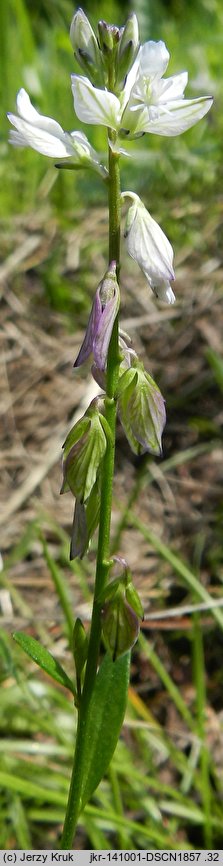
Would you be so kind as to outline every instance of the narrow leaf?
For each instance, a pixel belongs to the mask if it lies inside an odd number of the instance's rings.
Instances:
[[[209,364],[212,369],[214,377],[219,388],[223,393],[223,360],[219,353],[214,350],[209,346],[205,353],[207,359]]]
[[[34,638],[22,632],[14,632],[13,637],[17,643],[37,665],[47,673],[61,685],[67,688],[76,696],[74,686],[72,682],[62,667],[57,660],[55,660],[51,653]]]
[[[122,725],[126,708],[129,678],[130,653],[127,653],[113,662],[109,654],[106,654],[99,669],[89,707],[85,733],[86,742],[83,767],[83,782],[81,804],[81,811],[89,800],[108,768],[116,746]]]

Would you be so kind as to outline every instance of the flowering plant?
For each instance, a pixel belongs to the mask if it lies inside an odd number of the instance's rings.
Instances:
[[[164,78],[170,55],[163,41],[149,41],[140,47],[136,14],[131,14],[122,28],[99,21],[97,37],[82,9],[78,9],[72,20],[70,34],[75,56],[84,74],[71,76],[75,114],[84,123],[101,125],[107,128],[108,160],[104,165],[84,133],[79,131],[65,132],[57,121],[42,115],[33,107],[25,90],[20,88],[17,98],[17,114],[9,113],[9,120],[14,128],[10,133],[10,142],[15,146],[29,146],[44,155],[61,161],[59,166],[96,171],[108,187],[109,244],[107,269],[96,291],[84,340],[74,364],[75,369],[93,355],[92,373],[102,391],[92,402],[83,416],[67,435],[64,446],[62,494],[68,490],[76,498],[71,543],[71,558],[82,557],[87,551],[94,532],[99,526],[94,597],[90,631],[88,636],[79,618],[74,622],[73,650],[76,678],[74,684],[62,668],[54,664],[51,655],[31,638],[17,632],[16,639],[39,664],[72,692],[78,715],[76,743],[68,802],[61,845],[66,849],[71,846],[79,815],[107,770],[116,745],[125,712],[129,674],[130,650],[136,641],[143,612],[127,563],[123,559],[110,557],[110,530],[117,412],[133,452],[137,454],[147,451],[155,455],[161,454],[161,439],[166,417],[164,400],[158,386],[146,371],[119,325],[120,291],[119,287],[121,208],[127,197],[131,201],[126,217],[124,233],[128,252],[142,270],[154,295],[163,302],[173,305],[175,298],[171,283],[175,278],[171,243],[135,192],[120,190],[120,163],[123,153],[123,143],[147,133],[169,136],[179,135],[202,119],[212,105],[212,97],[184,98],[187,72]],[[101,640],[106,651],[100,664]],[[116,569],[116,576],[111,579],[112,569]]]

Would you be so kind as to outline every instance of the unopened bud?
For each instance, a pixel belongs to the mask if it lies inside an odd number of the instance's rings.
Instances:
[[[116,555],[110,565],[112,570],[118,571],[118,575],[105,586],[99,598],[102,605],[102,625],[103,635],[106,646],[111,653],[114,660],[119,656],[128,651],[134,644],[137,639],[140,625],[140,621],[143,617],[143,610],[139,596],[132,582],[132,576],[126,560]]]
[[[86,331],[82,345],[74,364],[75,367],[79,366],[93,353],[95,363],[99,370],[105,370],[107,361],[107,356],[114,323],[118,312],[120,303],[120,294],[116,276],[116,262],[112,261],[97,289],[94,299]]]
[[[75,56],[81,67],[89,76],[93,83],[98,84],[102,83],[102,69],[101,54],[96,37],[87,17],[81,8],[79,8],[73,17],[70,29],[70,36]]]
[[[160,455],[162,450],[161,438],[166,419],[165,403],[161,393],[155,382],[138,361],[133,358],[133,366],[125,371],[119,380],[118,391],[118,411],[121,423],[133,452],[139,455],[147,451],[156,455]]]
[[[114,93],[115,91],[115,75],[117,55],[118,48],[121,32],[117,26],[108,24],[103,20],[98,21],[99,42],[103,59],[104,75],[104,82],[107,88]]]
[[[102,612],[102,627],[103,635],[106,647],[112,655],[113,660],[126,653],[135,643],[138,637],[140,624],[138,617],[133,609],[126,599],[122,589],[116,592],[114,599],[105,603]]]
[[[129,15],[129,16],[123,29],[119,43],[117,55],[117,68],[115,86],[115,90],[122,90],[124,86],[126,77],[132,66],[138,52],[139,46],[139,37],[137,16],[133,13]]]
[[[107,447],[107,437],[106,420],[102,415],[100,410],[103,403],[102,399],[95,398],[90,405],[83,418],[78,421],[69,433],[63,447],[64,451],[63,469],[64,477],[61,493],[65,493],[69,488],[73,494],[81,503],[85,503],[88,499],[96,480],[97,475]]]
[[[73,634],[73,653],[77,677],[80,677],[85,663],[87,658],[88,646],[88,638],[85,631],[82,621],[78,618],[77,618],[74,625]]]
[[[101,49],[104,55],[113,52],[114,48],[116,48],[118,41],[119,43],[120,33],[119,29],[117,26],[109,24],[103,20],[99,20],[98,24],[99,40]]]
[[[77,500],[75,504],[70,551],[70,561],[78,557],[82,558],[88,549],[90,541],[98,525],[100,509],[100,502],[99,489],[100,491],[99,479],[97,478],[86,504],[82,503]]]

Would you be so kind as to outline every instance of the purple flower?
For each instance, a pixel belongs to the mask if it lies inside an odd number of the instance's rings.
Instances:
[[[108,270],[105,274],[97,289],[93,303],[84,339],[73,367],[78,367],[93,353],[95,363],[100,370],[104,370],[106,366],[108,350],[115,319],[119,310],[120,298],[119,288],[116,277],[116,262],[112,261]]]

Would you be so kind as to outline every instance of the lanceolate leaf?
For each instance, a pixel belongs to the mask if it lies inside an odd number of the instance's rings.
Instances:
[[[55,660],[51,653],[34,638],[22,632],[15,632],[13,636],[15,640],[19,645],[35,663],[61,685],[67,688],[76,696],[74,686],[72,682],[62,667],[57,660]]]
[[[109,654],[106,655],[99,669],[90,703],[85,732],[85,747],[83,771],[83,782],[81,804],[81,811],[89,800],[108,768],[116,746],[122,725],[126,708],[129,678],[130,656],[129,652],[113,662]]]

